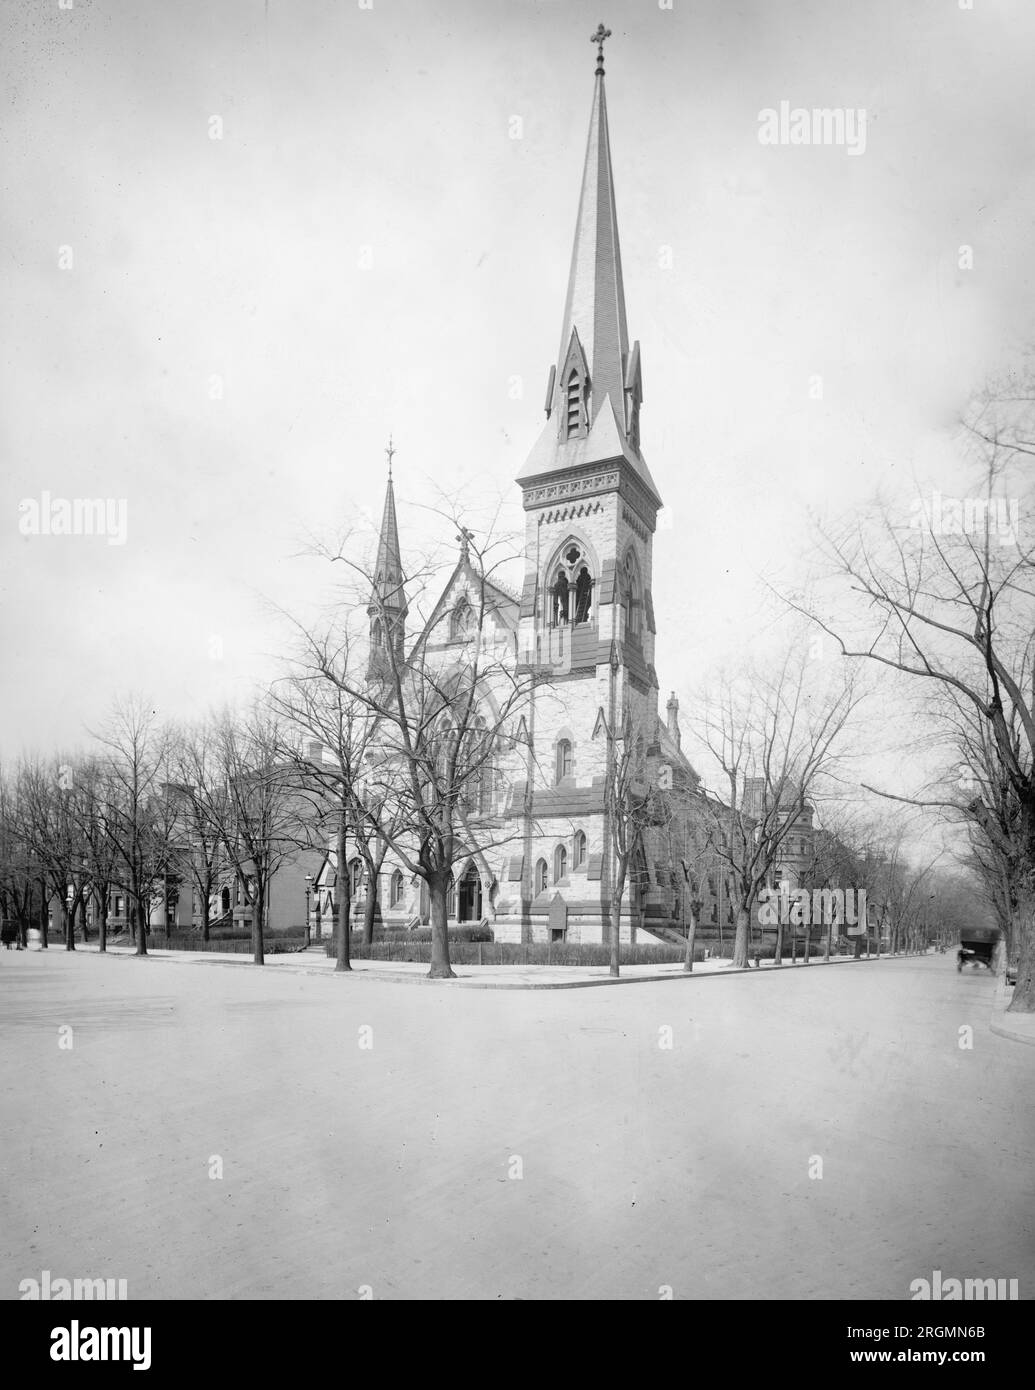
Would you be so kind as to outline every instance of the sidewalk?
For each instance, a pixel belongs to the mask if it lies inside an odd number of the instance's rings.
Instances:
[[[1014,1014],[1006,1012],[1013,995],[1013,988],[997,982],[990,1026],[992,1032],[1011,1040],[1035,1045],[1035,1014]]]
[[[776,969],[771,961],[761,963],[760,968],[733,969],[727,960],[718,958],[695,962],[692,973],[683,972],[682,963],[623,965],[619,979],[610,977],[607,966],[453,965],[455,980],[429,979],[427,962],[407,962],[359,960],[352,961],[352,978],[457,988],[529,990],[605,987],[626,984],[687,980],[703,977],[755,974]],[[266,955],[264,966],[291,973],[334,976],[334,960],[321,953],[310,951],[302,953]],[[251,956],[244,953],[172,951],[149,948],[147,960],[253,967]],[[828,963],[819,958],[807,966],[793,966],[785,960],[780,970],[823,968]],[[107,948],[110,956],[135,957],[133,947],[117,946]],[[829,964],[853,963],[854,956],[833,957]],[[98,954],[96,945],[77,945],[76,951]]]

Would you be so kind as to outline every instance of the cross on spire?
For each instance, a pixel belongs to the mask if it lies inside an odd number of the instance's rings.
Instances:
[[[604,76],[604,68],[603,64],[604,56],[603,46],[605,41],[612,35],[612,30],[605,28],[604,23],[600,23],[596,31],[591,37],[591,42],[596,43],[598,48],[597,59],[596,75],[600,76]]]
[[[395,452],[392,441],[392,437],[390,434],[389,444],[385,451],[388,461],[388,474],[390,481],[392,477],[392,463]]]
[[[469,543],[473,538],[473,532],[462,526],[456,538],[461,544],[461,556],[462,560],[467,561],[469,557]]]

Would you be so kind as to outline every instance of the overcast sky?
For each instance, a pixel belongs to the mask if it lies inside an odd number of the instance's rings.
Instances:
[[[608,101],[630,335],[641,340],[644,372],[643,448],[668,509],[654,544],[661,698],[744,654],[756,642],[761,578],[795,579],[812,554],[810,515],[849,513],[881,487],[905,501],[915,482],[959,491],[954,424],[970,393],[1029,337],[1033,320],[1031,80],[1035,9],[1027,0],[908,0],[702,0],[530,3],[525,0],[218,0],[79,0],[5,4],[0,9],[3,118],[0,554],[4,628],[2,753],[78,742],[119,691],[140,690],[168,715],[192,714],[248,690],[274,670],[285,638],[270,606],[306,613],[327,594],[327,566],[303,555],[307,534],[336,532],[380,516],[387,435],[394,435],[403,549],[452,540],[424,511],[437,486],[507,500],[509,523],[522,524],[515,478],[541,426],[543,395],[559,332],[593,83],[592,29],[606,20]],[[127,541],[20,534],[19,504],[44,496],[124,499]],[[760,112],[781,105],[866,111],[865,148],[761,144]],[[960,246],[973,247],[973,269],[960,269]]]

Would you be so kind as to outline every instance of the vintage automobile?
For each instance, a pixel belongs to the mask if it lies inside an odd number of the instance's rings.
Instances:
[[[957,971],[961,971],[965,964],[983,965],[991,971],[996,947],[999,939],[999,931],[993,928],[968,928],[961,931],[959,949],[957,955]]]

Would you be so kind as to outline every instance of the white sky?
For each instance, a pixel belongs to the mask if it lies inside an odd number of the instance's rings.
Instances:
[[[0,533],[4,665],[0,753],[78,742],[120,691],[142,690],[168,715],[196,714],[272,674],[285,639],[270,604],[304,613],[327,595],[327,566],[298,556],[308,531],[332,532],[381,513],[386,436],[394,434],[402,546],[423,549],[435,486],[508,499],[510,521],[522,523],[515,478],[537,433],[561,317],[593,80],[592,31],[602,16],[615,33],[607,46],[608,98],[630,334],[642,342],[645,391],[642,443],[672,524],[656,536],[654,591],[663,700],[756,644],[760,575],[794,579],[810,561],[810,513],[838,514],[914,479],[956,492],[953,424],[971,391],[1025,340],[1033,320],[1031,98],[1035,5],[979,0],[963,11],[954,0],[707,0],[576,2],[342,0],[76,0],[68,11],[54,0],[0,9],[0,70],[4,100]],[[759,111],[780,104],[866,109],[866,151],[759,144]],[[51,496],[126,498],[129,540],[19,535],[19,501]],[[974,247],[974,269],[956,268],[960,244]],[[823,401],[809,399],[811,375],[823,376]],[[74,268],[58,269],[60,247],[72,247]],[[211,377],[223,378],[224,399],[209,399]]]

